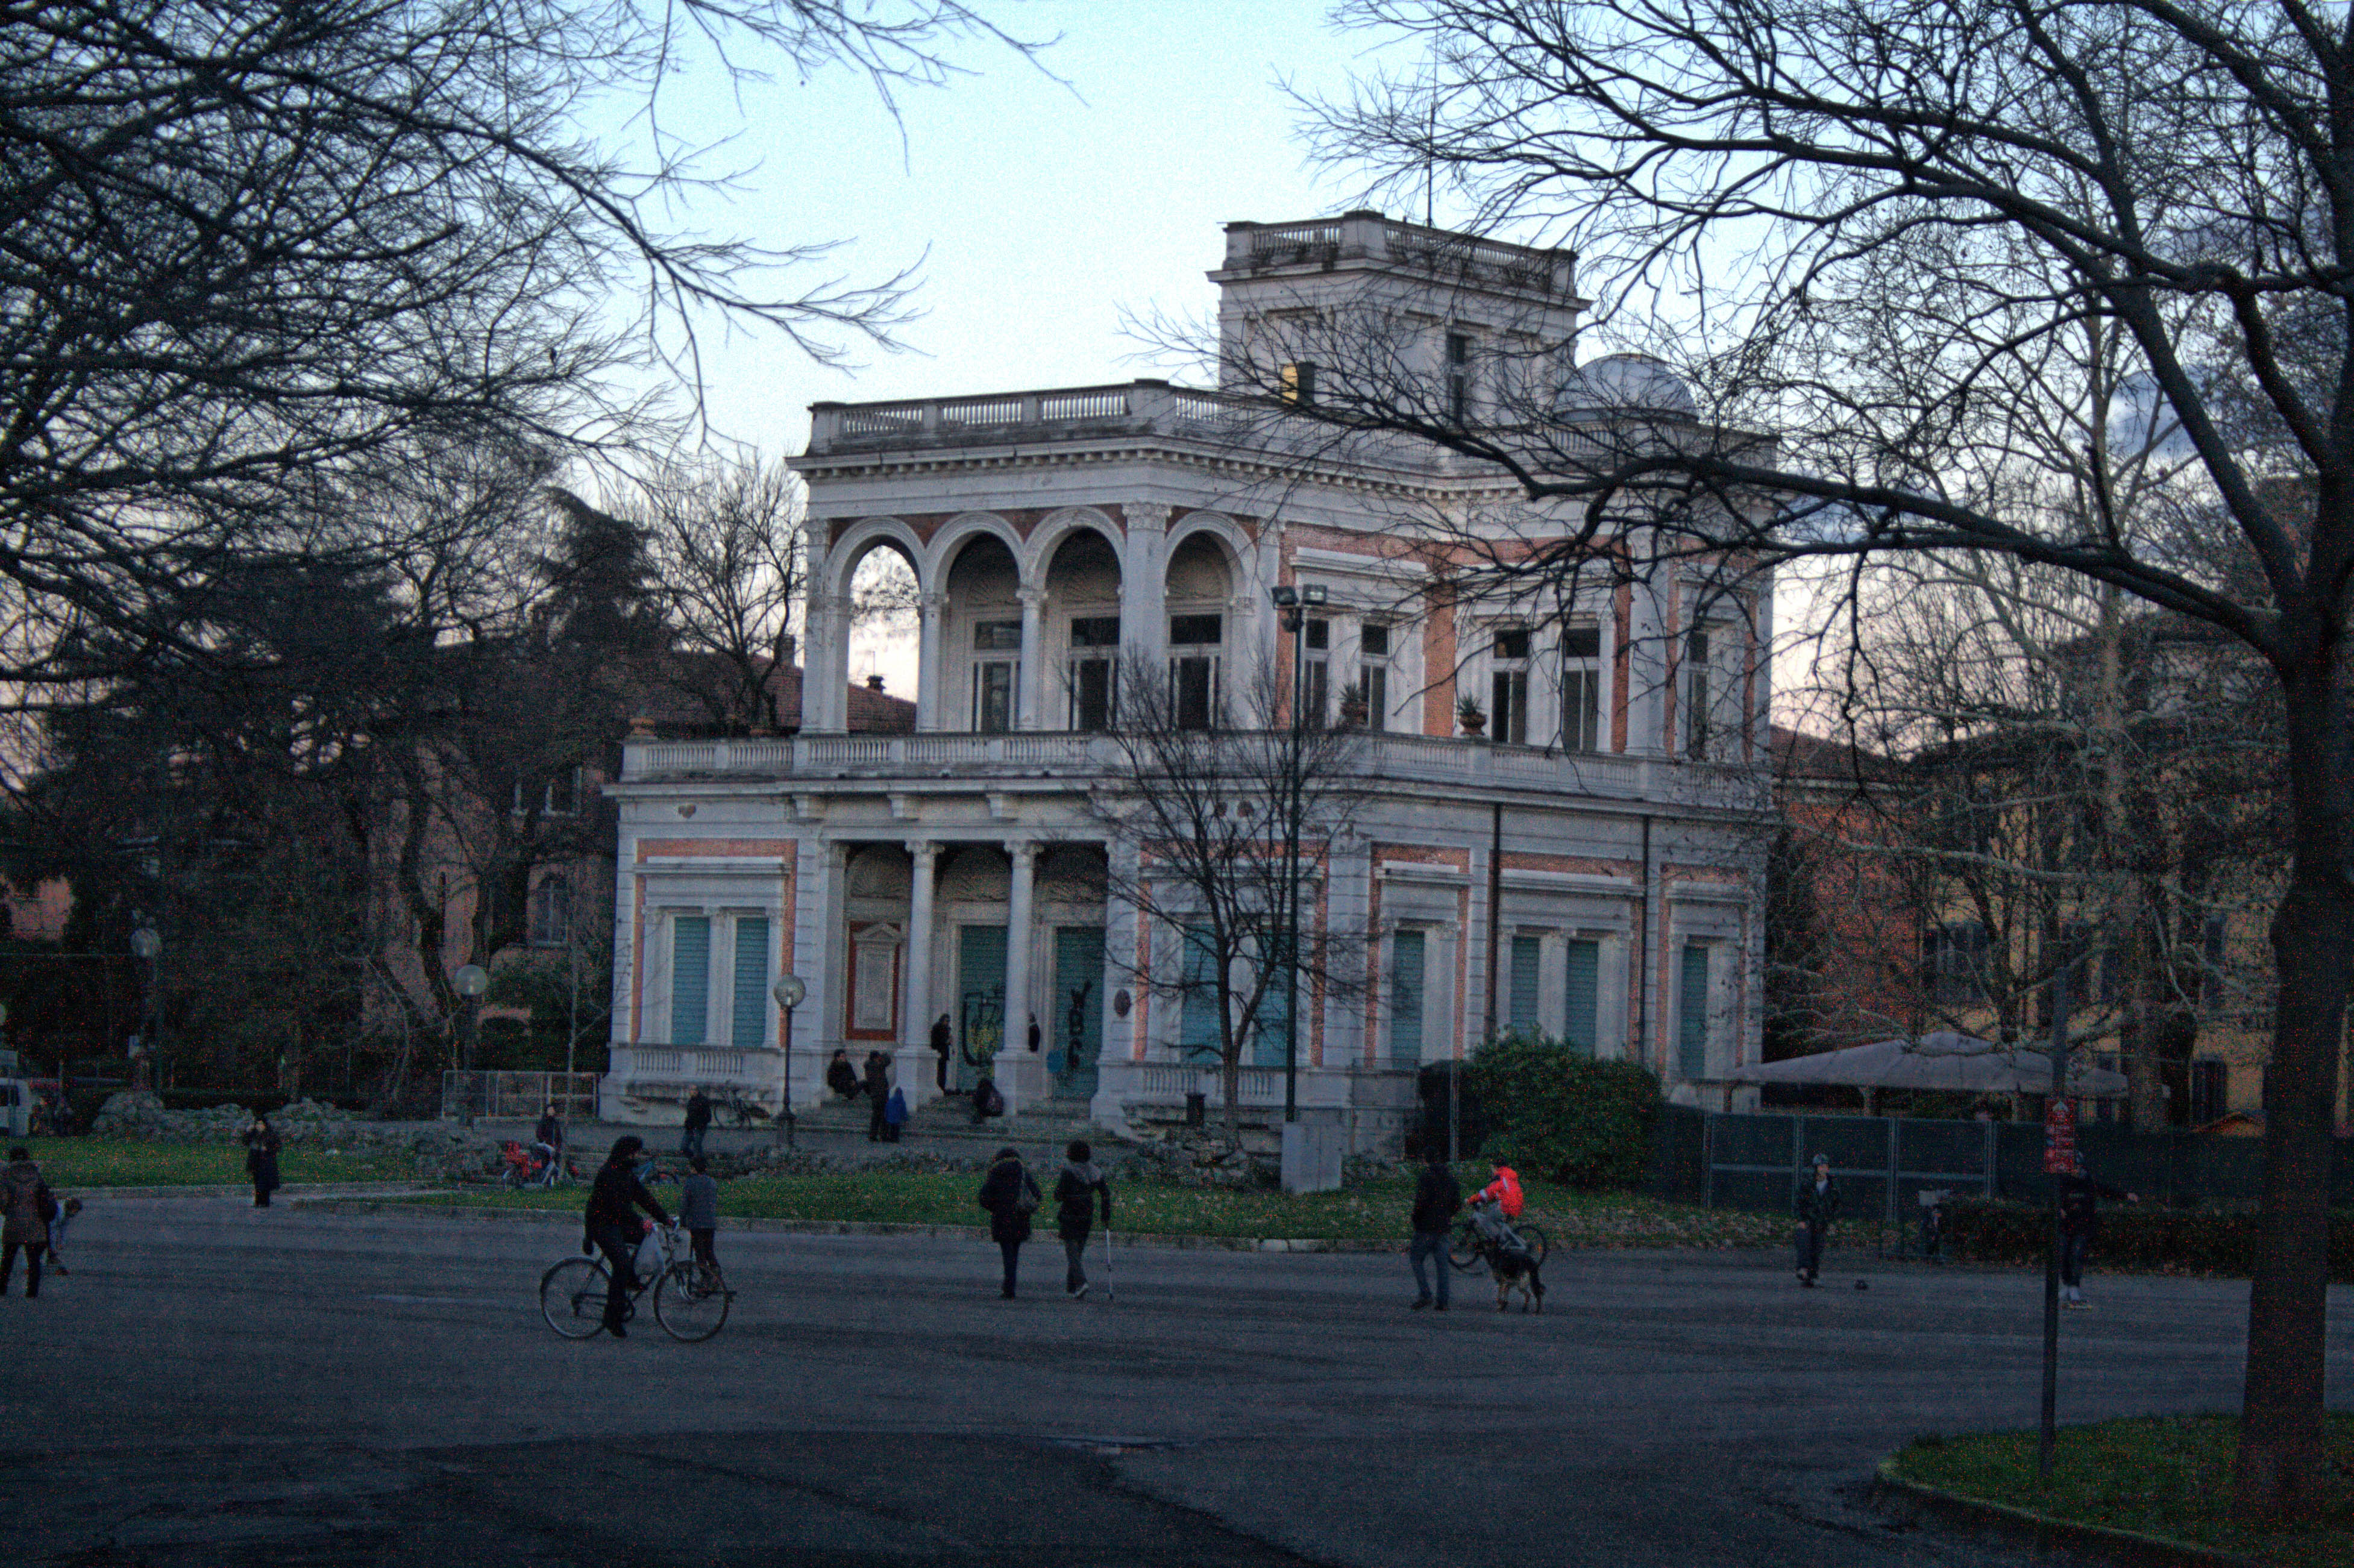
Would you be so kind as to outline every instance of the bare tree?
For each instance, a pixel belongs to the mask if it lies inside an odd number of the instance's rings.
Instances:
[[[1292,721],[1283,680],[1263,668],[1237,700],[1206,683],[1190,685],[1131,659],[1122,664],[1110,781],[1091,797],[1092,810],[1114,845],[1107,896],[1137,914],[1144,952],[1113,953],[1109,960],[1141,991],[1186,1013],[1214,1019],[1214,1054],[1221,1080],[1225,1136],[1235,1139],[1241,1068],[1253,1044],[1295,1026],[1297,1059],[1304,1065],[1310,1025],[1329,1001],[1363,994],[1364,936],[1331,926],[1317,891],[1328,885],[1335,856],[1354,836],[1363,798],[1362,740],[1355,729]],[[1288,942],[1295,915],[1299,939],[1295,956]]]
[[[627,388],[675,370],[695,384],[695,334],[711,318],[771,329],[823,361],[888,339],[904,314],[905,276],[864,284],[823,278],[823,242],[767,247],[670,232],[664,208],[712,177],[662,126],[663,92],[690,48],[739,83],[766,69],[858,70],[882,91],[947,79],[959,45],[992,41],[1029,54],[960,0],[457,0],[432,5],[342,0],[73,0],[11,11],[0,33],[0,676],[14,684],[86,672],[89,629],[121,629],[122,648],[186,636],[170,616],[180,588],[229,554],[309,555],[378,563],[432,545],[399,530],[432,508],[321,506],[320,496],[359,482],[380,495],[446,454],[507,441],[575,451],[634,442],[655,408]]]
[[[2341,8],[2122,2],[2050,8],[1710,0],[1667,9],[1620,0],[1356,0],[1352,20],[1422,39],[1431,58],[1320,109],[1323,152],[1416,196],[1441,176],[1482,216],[1575,249],[1599,327],[1675,362],[1698,406],[1638,396],[1606,410],[1582,373],[1502,343],[1486,371],[1492,395],[1467,418],[1391,337],[1325,361],[1311,416],[1341,426],[1402,433],[1500,466],[1520,482],[1536,520],[1496,556],[1499,570],[1558,575],[1617,551],[1733,577],[1804,556],[1866,565],[1896,554],[1972,549],[2081,575],[2240,641],[2269,669],[2281,693],[2291,876],[2272,931],[2281,989],[2267,1086],[2266,1181],[2250,1330],[2236,1505],[2253,1517],[2310,1509],[2327,1483],[2322,1423],[2330,1136],[2354,937],[2345,644],[2354,582],[2354,340],[2342,236],[2354,228],[2354,25]],[[2006,482],[2021,439],[2103,407],[2100,386],[2063,368],[2087,324],[2119,336],[2129,370],[2179,424],[2211,526],[2233,537],[2251,570],[2232,574],[2120,529],[2094,470],[2092,511],[2048,504]],[[1278,400],[1275,367],[1232,366],[1229,380]]]
[[[675,651],[683,657],[664,662],[673,680],[704,705],[716,726],[729,733],[778,733],[783,726],[775,672],[794,663],[790,612],[804,589],[800,483],[786,468],[749,460],[663,466],[640,483],[635,513],[642,518]]]

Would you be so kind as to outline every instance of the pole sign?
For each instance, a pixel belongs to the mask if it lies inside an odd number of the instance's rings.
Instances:
[[[2076,1143],[2075,1116],[2071,1102],[2064,1098],[2055,1097],[2049,1103],[2045,1121],[2046,1138],[2042,1168],[2046,1174],[2069,1174],[2075,1169]]]

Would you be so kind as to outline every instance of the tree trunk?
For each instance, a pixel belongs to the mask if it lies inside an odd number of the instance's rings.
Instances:
[[[2354,966],[2354,886],[2349,884],[2344,838],[2346,810],[2337,774],[2345,733],[2333,638],[2323,636],[2320,649],[2284,675],[2293,832],[2292,883],[2272,926],[2279,995],[2274,1041],[2265,1080],[2265,1162],[2258,1253],[2250,1304],[2243,1425],[2235,1475],[2234,1513],[2252,1521],[2310,1512],[2329,1487],[2324,1423],[2329,1186],[2337,1073],[2349,966]]]
[[[1238,1120],[1239,1086],[1239,1047],[1229,1049],[1223,1056],[1221,1065],[1225,1135],[1230,1144],[1239,1145]]]

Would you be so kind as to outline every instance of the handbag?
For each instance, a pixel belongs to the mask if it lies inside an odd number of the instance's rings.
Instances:
[[[1018,1182],[1013,1203],[1014,1213],[1026,1217],[1035,1213],[1041,1206],[1041,1199],[1034,1180],[1024,1172]]]

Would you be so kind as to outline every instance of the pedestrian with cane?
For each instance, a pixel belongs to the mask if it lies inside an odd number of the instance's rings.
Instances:
[[[1057,1229],[1066,1255],[1066,1295],[1074,1299],[1084,1299],[1090,1288],[1084,1266],[1085,1253],[1098,1199],[1108,1236],[1113,1210],[1107,1178],[1091,1161],[1091,1146],[1083,1139],[1073,1139],[1066,1148],[1066,1161],[1056,1181]]]

